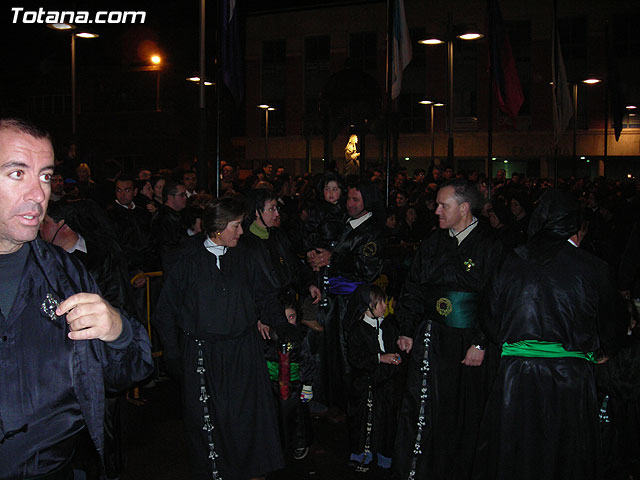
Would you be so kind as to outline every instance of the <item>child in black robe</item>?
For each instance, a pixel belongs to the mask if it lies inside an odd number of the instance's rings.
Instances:
[[[281,440],[286,457],[298,460],[305,458],[308,453],[312,440],[311,422],[308,402],[313,398],[313,378],[315,374],[315,362],[311,354],[304,327],[297,325],[298,306],[291,302],[285,302],[285,314],[288,321],[271,328],[270,337],[265,344],[265,354],[273,392],[277,400],[277,410]]]
[[[377,454],[377,465],[383,469],[390,469],[402,388],[402,360],[396,343],[399,335],[399,330],[392,316],[384,318],[386,305],[384,292],[380,287],[373,285],[361,285],[354,293],[350,302],[349,317],[352,322],[347,340],[347,359],[353,370],[352,382],[349,393],[347,410],[350,448],[351,453],[349,463],[359,471],[366,472],[373,461],[373,453]]]

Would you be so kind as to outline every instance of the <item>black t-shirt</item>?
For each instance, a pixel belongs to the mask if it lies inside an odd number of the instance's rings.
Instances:
[[[17,292],[24,267],[29,251],[29,247],[24,245],[20,249],[15,252],[8,254],[0,255],[0,311],[5,318],[8,316],[14,301]]]

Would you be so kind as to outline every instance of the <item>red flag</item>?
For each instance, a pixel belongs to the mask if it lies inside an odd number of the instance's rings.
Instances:
[[[497,0],[488,0],[488,19],[490,39],[490,68],[493,74],[493,85],[500,109],[512,119],[514,123],[524,99],[522,90],[511,48],[502,17],[499,5]]]

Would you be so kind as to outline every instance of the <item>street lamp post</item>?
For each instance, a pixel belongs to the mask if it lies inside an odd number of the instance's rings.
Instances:
[[[161,112],[160,99],[160,77],[162,58],[157,54],[150,57],[151,63],[155,66],[156,74],[156,112]]]
[[[479,39],[485,37],[474,26],[470,25],[458,26],[454,26],[452,20],[452,14],[449,13],[447,19],[447,27],[445,37],[437,36],[428,36],[424,39],[417,42],[426,45],[438,45],[447,42],[447,53],[448,79],[447,83],[448,103],[447,107],[448,119],[448,161],[451,166],[454,161],[454,145],[453,132],[454,110],[454,94],[453,90],[454,70],[454,45],[453,43],[456,38],[467,41]]]
[[[269,105],[265,104],[262,104],[257,107],[265,111],[265,161],[269,160],[268,159],[268,152],[269,130],[269,112],[277,110],[275,108]]]
[[[572,85],[573,107],[574,112],[573,125],[573,159],[574,171],[577,167],[577,128],[578,106],[578,82],[574,82]],[[602,82],[602,80],[593,76],[589,76],[586,78],[580,81],[586,85],[594,85]]]
[[[431,146],[431,164],[435,166],[435,147],[434,124],[434,107],[441,107],[445,105],[442,103],[435,103],[430,100],[423,100],[418,103],[424,105],[428,105],[430,114],[426,117],[430,119],[429,126],[430,124]]]
[[[52,29],[62,31],[70,31],[71,43],[71,122],[71,128],[72,136],[75,136],[77,130],[76,127],[76,118],[77,110],[76,106],[77,102],[76,87],[76,37],[85,38],[96,38],[100,36],[94,33],[84,32],[76,33],[72,31],[76,28],[75,25],[63,23],[57,24],[48,24],[47,26]]]

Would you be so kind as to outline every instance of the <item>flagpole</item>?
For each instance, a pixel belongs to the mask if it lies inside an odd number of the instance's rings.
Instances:
[[[390,120],[392,96],[392,63],[393,41],[392,35],[393,29],[393,2],[398,0],[387,0],[387,18],[386,73],[386,97],[385,120],[385,138],[386,146],[385,150],[386,160],[386,206],[389,207],[389,197],[391,170],[391,143]]]
[[[198,176],[198,183],[200,187],[209,188],[206,152],[206,113],[205,90],[205,32],[206,18],[205,14],[206,10],[206,0],[200,0],[200,33],[199,56],[200,77],[199,88],[199,135],[198,158],[197,168]]]
[[[608,76],[605,76],[605,81],[604,90],[605,88],[604,113],[604,151],[602,169],[598,168],[598,172],[602,171],[602,176],[604,176],[604,172],[606,167],[606,163],[608,154],[608,133],[609,111],[609,81]],[[605,50],[606,59],[605,64],[608,65],[609,63],[609,29],[608,22],[606,22],[605,27],[605,44],[606,52]]]
[[[493,92],[494,74],[493,63],[496,59],[492,57],[492,49],[494,32],[493,23],[490,14],[490,8],[489,4],[490,0],[487,0],[487,9],[489,14],[488,29],[488,40],[490,61],[489,72],[488,95],[488,149],[485,169],[485,173],[487,176],[488,199],[491,200],[492,192],[492,177],[493,125]]]

